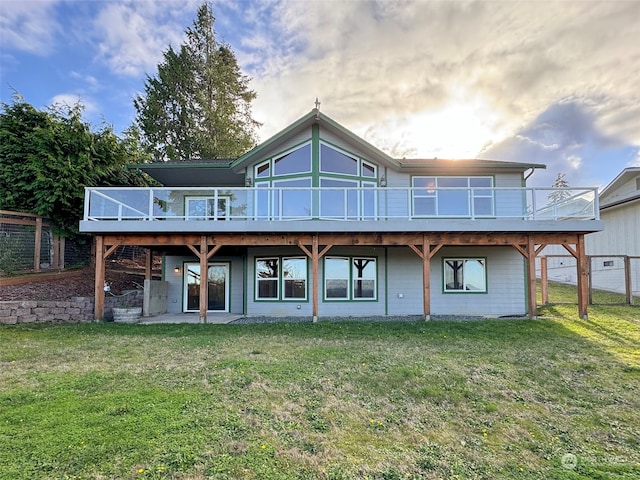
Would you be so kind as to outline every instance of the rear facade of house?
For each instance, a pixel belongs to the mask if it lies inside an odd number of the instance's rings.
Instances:
[[[393,159],[316,109],[238,159],[155,163],[137,166],[165,186],[158,188],[87,188],[81,231],[96,235],[96,319],[103,316],[104,263],[118,245],[140,245],[163,257],[163,279],[169,287],[162,301],[168,313],[198,312],[202,320],[219,311],[254,317],[302,316],[310,318],[449,315],[462,316],[536,316],[535,257],[545,245],[561,245],[577,259],[577,278],[584,278],[584,235],[601,229],[595,188],[573,188],[555,196],[552,189],[526,188],[527,177],[545,165],[483,160]],[[579,284],[579,314],[586,317],[586,302]]]

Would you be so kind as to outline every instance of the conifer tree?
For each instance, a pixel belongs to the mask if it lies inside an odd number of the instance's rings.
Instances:
[[[235,56],[229,45],[218,41],[214,27],[215,20],[211,5],[205,2],[199,9],[192,27],[186,29],[186,41],[176,50],[170,46],[164,55],[156,76],[147,76],[144,95],[138,95],[134,100],[134,106],[137,112],[136,123],[142,134],[147,147],[157,161],[199,158],[235,158],[256,145],[256,128],[260,125],[251,117],[251,101],[255,99],[256,93],[248,88],[249,78],[242,73]]]

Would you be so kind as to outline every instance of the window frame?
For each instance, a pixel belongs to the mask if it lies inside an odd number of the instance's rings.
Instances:
[[[254,257],[254,301],[259,302],[309,302],[309,262],[307,257],[300,255],[277,255],[275,256]],[[266,260],[277,260],[278,264],[278,272],[276,277],[270,277],[266,279],[260,279],[258,276],[258,262]],[[285,277],[284,267],[287,260],[303,260],[305,269],[303,277]],[[304,297],[290,297],[286,296],[286,280],[304,281]],[[259,297],[259,283],[261,281],[276,281],[276,288],[277,296],[273,297]]]
[[[224,221],[230,219],[231,203],[231,195],[218,195],[217,192],[213,195],[190,195],[184,197],[185,205],[185,219],[191,221]],[[207,209],[204,215],[190,215],[189,205],[191,201],[197,201],[199,200],[205,202],[205,209]],[[219,202],[224,200],[224,214],[222,215],[218,214],[219,208]],[[213,200],[215,208],[213,212],[209,213],[208,209],[210,200]]]
[[[439,175],[416,175],[411,177],[411,212],[413,218],[495,218],[496,207],[495,198],[495,177],[490,175],[451,176]],[[452,180],[457,179],[466,179],[466,186],[459,187],[461,192],[465,192],[467,198],[466,213],[462,214],[442,214],[440,205],[442,193],[448,193],[452,194],[456,190],[439,190],[442,188],[448,188],[439,186],[439,181]],[[417,199],[433,199],[433,207],[434,213],[421,213],[417,212]],[[482,199],[490,199],[491,212],[487,214],[480,214],[476,212],[476,201]],[[472,180],[486,179],[490,180],[490,186],[484,187],[471,186]],[[428,180],[433,179],[433,186],[427,185],[423,187],[419,186],[415,186],[415,181],[421,179]],[[489,191],[489,194],[482,192]]]
[[[323,257],[323,301],[328,302],[378,302],[378,297],[379,276],[378,267],[378,257],[374,256],[360,255],[336,255],[332,256],[327,256]],[[373,281],[373,297],[356,297],[354,284],[357,279],[354,272],[354,260],[366,260],[373,261],[374,276]],[[326,261],[333,259],[341,259],[347,261],[347,278],[329,277],[327,275]],[[345,297],[327,297],[327,280],[346,280],[347,284],[347,291]],[[363,280],[369,280],[365,277],[362,277]]]
[[[442,292],[445,294],[487,294],[489,291],[487,257],[464,257],[457,256],[453,257],[442,257]],[[484,282],[483,289],[470,290],[466,289],[465,272],[465,267],[468,262],[481,262],[483,270],[483,280]],[[447,273],[446,271],[449,261],[458,262],[463,262],[463,269],[462,273],[463,277],[462,282],[462,288],[449,288],[447,285]]]

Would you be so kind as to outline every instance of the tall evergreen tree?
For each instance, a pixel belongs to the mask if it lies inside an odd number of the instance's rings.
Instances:
[[[143,135],[146,144],[157,161],[197,158],[226,158],[239,156],[256,145],[256,128],[260,125],[251,117],[251,101],[255,99],[256,93],[248,88],[249,78],[241,72],[236,58],[229,45],[218,41],[214,27],[215,20],[211,5],[205,2],[199,9],[192,27],[186,29],[186,39],[177,52],[170,46],[164,55],[156,76],[147,76],[144,95],[138,95],[133,101],[137,112],[136,123]]]

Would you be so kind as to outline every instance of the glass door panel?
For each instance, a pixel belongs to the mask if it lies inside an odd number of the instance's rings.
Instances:
[[[229,264],[223,263],[217,264],[209,264],[207,273],[208,291],[208,301],[207,310],[227,312],[229,292],[228,278]],[[199,311],[200,303],[200,286],[201,282],[200,265],[196,263],[187,263],[185,267],[185,311]]]

